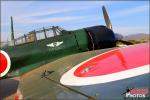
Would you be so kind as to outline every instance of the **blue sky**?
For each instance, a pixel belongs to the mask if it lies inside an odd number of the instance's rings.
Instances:
[[[113,27],[114,32],[119,33],[123,34],[121,35],[126,35],[138,33],[149,33],[149,1],[1,1],[1,35],[2,41],[7,41],[5,40],[10,39],[10,16],[13,16],[14,21],[14,25],[15,37],[18,37],[35,29],[38,29],[43,27],[56,26],[60,26],[68,30],[75,30],[75,29],[87,27],[97,25],[105,25],[101,9],[102,5],[105,5],[111,20]]]

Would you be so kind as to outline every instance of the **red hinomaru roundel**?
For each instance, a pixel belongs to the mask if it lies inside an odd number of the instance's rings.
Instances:
[[[10,68],[11,64],[10,58],[8,54],[4,51],[0,50],[0,77],[2,77],[7,74]]]
[[[104,53],[91,58],[75,66],[61,77],[60,82],[65,85],[78,86],[85,85],[89,85],[103,83],[115,81],[132,77],[138,76],[140,75],[149,73],[149,43],[145,43],[141,44],[133,45],[122,48],[117,49],[107,52]]]

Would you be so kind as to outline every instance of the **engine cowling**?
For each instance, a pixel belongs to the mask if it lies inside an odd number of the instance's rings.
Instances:
[[[88,38],[89,42],[89,49],[91,50],[95,49],[94,50],[98,49],[109,48],[116,46],[116,44],[117,38],[116,40],[114,32],[110,29],[106,28],[108,27],[102,26],[95,26],[86,28],[85,29],[88,35],[89,40]]]

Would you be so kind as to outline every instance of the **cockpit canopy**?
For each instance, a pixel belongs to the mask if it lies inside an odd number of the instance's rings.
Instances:
[[[50,26],[52,27],[44,28],[44,27],[40,29],[31,31],[27,34],[25,34],[22,36],[18,38],[14,39],[13,43],[15,43],[12,45],[18,45],[26,43],[33,42],[39,40],[45,39],[51,37],[58,36],[56,35],[61,35],[63,31],[66,31],[64,29],[58,26]],[[10,42],[12,42],[11,40]],[[11,46],[11,43],[10,44]]]

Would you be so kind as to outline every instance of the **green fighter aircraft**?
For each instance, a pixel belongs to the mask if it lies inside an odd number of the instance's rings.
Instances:
[[[149,53],[148,51],[149,45],[146,43],[122,47],[121,48],[116,46],[116,42],[120,41],[126,44],[131,44],[127,42],[122,40],[122,36],[113,32],[111,23],[105,8],[103,5],[102,9],[106,25],[107,26],[101,26],[101,25],[84,28],[72,31],[68,31],[61,28],[57,26],[53,26],[49,28],[44,28],[37,31],[35,30],[23,36],[18,38],[14,39],[13,23],[12,16],[11,19],[11,31],[12,29],[10,46],[8,46],[1,48],[1,59],[6,53],[7,55],[6,59],[1,60],[1,67],[9,64],[10,68],[9,72],[4,76],[0,80],[1,84],[0,99],[16,99],[14,100],[25,99],[60,100],[106,100],[104,99],[111,100],[113,99],[118,100],[140,95],[133,95],[131,90],[137,91],[141,90],[145,92],[141,94],[140,98],[148,98],[148,94],[149,80],[149,61],[148,57]],[[54,35],[50,36],[52,32]],[[5,69],[1,69],[1,72]]]
[[[10,57],[11,61],[11,67],[8,75],[6,76],[18,76],[23,74],[31,70],[49,62],[56,60],[59,58],[72,54],[77,53],[94,50],[108,48],[114,47],[116,46],[116,42],[117,40],[113,31],[112,30],[112,26],[107,14],[107,13],[104,7],[103,8],[103,12],[107,27],[103,26],[94,26],[76,30],[72,31],[67,31],[57,26],[53,26],[49,28],[44,28],[40,30],[36,31],[36,30],[29,32],[29,34],[26,34],[20,37],[15,39],[14,37],[13,20],[11,16],[11,40],[9,44],[12,46],[7,46],[3,48],[0,48],[4,51],[7,52]],[[53,32],[53,36],[51,35]]]

